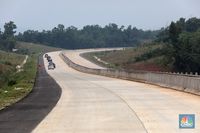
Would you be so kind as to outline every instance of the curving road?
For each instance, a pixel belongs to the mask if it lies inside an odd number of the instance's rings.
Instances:
[[[63,51],[67,56],[69,58],[74,62],[83,66],[85,66],[89,68],[104,69],[106,69],[102,67],[90,62],[90,61],[87,60],[80,56],[82,54],[86,52],[92,52],[96,51],[94,52],[103,51],[117,50],[121,50],[123,48],[101,48],[97,49],[87,49],[77,50],[73,50]]]
[[[33,132],[40,133],[147,133],[189,133],[200,133],[200,97],[190,94],[160,87],[152,85],[129,81],[82,73],[77,71],[67,66],[59,56],[59,52],[53,52],[48,54],[51,56],[57,67],[55,70],[47,70],[48,74],[52,76],[60,86],[62,89],[62,93],[60,99],[54,108],[41,123],[37,126]],[[196,129],[179,129],[178,122],[178,114],[196,114]],[[76,51],[76,54],[71,51],[65,54],[73,61],[79,64],[94,68],[96,65],[89,63],[79,56],[80,51]],[[83,51],[87,53],[87,50]],[[45,63],[47,67],[47,62],[45,62]]]

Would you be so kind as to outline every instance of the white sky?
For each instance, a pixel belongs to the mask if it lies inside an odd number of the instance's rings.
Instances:
[[[17,31],[23,31],[29,29],[39,30],[46,29],[46,30],[51,29],[59,24],[63,24],[67,27],[72,25],[76,27],[81,28],[85,25],[98,24],[104,26],[110,23],[115,23],[121,26],[122,25],[126,26],[130,25],[135,26],[138,28],[147,29],[158,29],[164,26],[168,26],[171,21],[175,21],[182,17],[186,18],[195,17],[200,17],[200,0],[0,0],[0,27],[3,31],[3,24],[11,20],[14,21],[17,26]]]

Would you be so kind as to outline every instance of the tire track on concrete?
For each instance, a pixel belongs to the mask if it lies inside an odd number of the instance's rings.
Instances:
[[[32,131],[54,107],[58,101],[61,95],[61,89],[54,79],[49,76],[46,72],[45,67],[44,69],[44,64],[42,56],[39,57],[39,62],[38,62],[40,67],[38,67],[37,76],[34,87],[32,91],[29,95],[19,102],[11,106],[0,111],[0,132],[3,133],[28,133]]]

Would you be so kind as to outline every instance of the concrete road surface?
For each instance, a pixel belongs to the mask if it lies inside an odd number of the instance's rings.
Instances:
[[[200,133],[200,97],[194,95],[181,92],[152,85],[129,81],[82,73],[77,71],[67,66],[59,56],[59,52],[53,52],[48,54],[51,56],[57,67],[55,70],[47,70],[50,75],[55,79],[62,89],[61,97],[54,109],[49,114],[35,129],[34,132],[39,133],[147,133]],[[196,125],[195,129],[179,129],[178,120],[178,114],[195,114],[196,118]],[[72,60],[80,63],[84,59],[71,56]],[[82,59],[80,60],[76,60],[77,58]]]
[[[85,66],[89,68],[103,69],[107,69],[103,67],[102,67],[90,62],[90,61],[87,60],[80,56],[82,53],[88,52],[92,52],[105,51],[116,50],[120,50],[123,48],[100,48],[98,49],[89,49],[77,50],[73,50],[63,51],[67,57],[71,59],[72,61],[77,63],[78,64],[83,65],[81,66]]]

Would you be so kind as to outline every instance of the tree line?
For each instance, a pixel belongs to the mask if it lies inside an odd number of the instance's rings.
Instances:
[[[17,39],[21,41],[28,42],[39,43],[47,45],[52,46],[70,49],[87,48],[91,48],[112,47],[127,47],[134,46],[137,44],[146,40],[152,40],[156,38],[156,36],[159,32],[159,30],[157,31],[149,31],[151,30],[146,31],[139,29],[135,27],[129,26],[126,28],[123,26],[119,26],[116,24],[112,23],[108,25],[107,24],[104,28],[98,25],[89,25],[85,26],[81,29],[75,28],[77,27],[72,26],[65,28],[65,26],[61,24],[60,24],[56,27],[55,27],[51,30],[44,30],[40,32],[38,31],[32,30],[28,30],[22,33],[18,33]]]
[[[153,31],[145,31],[129,25],[126,29],[123,25],[119,27],[117,24],[112,23],[103,27],[96,25],[89,25],[85,26],[81,29],[72,26],[65,28],[65,26],[61,24],[51,30],[35,31],[37,30],[28,30],[15,36],[16,31],[14,30],[18,27],[12,21],[5,23],[4,27],[4,31],[0,31],[0,48],[7,51],[11,51],[15,46],[16,40],[21,41],[39,43],[46,45],[70,49],[87,48],[115,47],[129,47],[134,46],[148,40],[156,40],[156,42],[164,42],[164,46],[161,52],[155,52],[158,53],[162,53],[166,57],[168,61],[172,63],[175,71],[188,72],[200,72],[200,19],[194,17],[189,19],[181,18],[175,22],[172,21],[170,25],[165,28],[159,30]]]
[[[167,57],[170,62],[172,62],[174,67],[176,71],[187,72],[200,72],[200,19],[194,17],[187,20],[184,18],[180,18],[178,21],[174,22],[172,21],[170,25],[166,28],[161,30],[163,31],[158,35],[157,41],[161,42],[159,41],[165,42],[166,46],[167,47],[164,47],[166,57]]]

